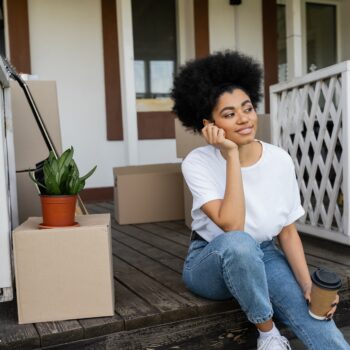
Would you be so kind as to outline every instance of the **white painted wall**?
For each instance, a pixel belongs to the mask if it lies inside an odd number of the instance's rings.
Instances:
[[[236,15],[238,6],[234,6],[230,5],[228,0],[209,0],[208,4],[209,14],[209,33],[210,51],[212,52],[219,51],[227,49],[236,49],[236,42],[237,30]]]
[[[209,24],[210,52],[226,49],[235,49],[254,57],[262,62],[263,60],[263,44],[262,21],[262,12],[261,1],[251,0],[244,0],[241,5],[230,5],[228,0],[209,0]]]
[[[127,165],[125,142],[121,141],[106,141],[106,126],[103,61],[102,32],[100,0],[62,0],[58,1],[38,0],[28,0],[28,6],[32,73],[38,75],[41,80],[57,80],[58,98],[63,148],[74,145],[76,154],[75,158],[82,172],[87,172],[93,165],[98,164],[97,172],[87,181],[87,188],[96,187],[113,186],[112,170],[113,166],[122,166]],[[139,164],[173,162],[179,161],[176,157],[175,140],[153,140],[151,141],[138,141],[139,157]]]
[[[230,5],[228,0],[209,0],[209,27],[210,49],[211,52],[228,49],[237,50],[253,57],[263,65],[263,34],[262,11],[261,1],[253,0],[244,0],[241,5]],[[262,101],[258,108],[258,113],[264,113],[264,103]]]

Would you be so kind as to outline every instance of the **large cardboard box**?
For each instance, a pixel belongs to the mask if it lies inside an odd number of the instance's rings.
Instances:
[[[153,222],[173,220],[180,220],[184,218],[183,180],[181,170],[181,165],[178,163],[162,164],[120,167],[113,169],[115,182],[114,193],[115,217],[119,224],[129,224]]]
[[[176,145],[177,157],[181,158],[185,158],[189,152],[198,147],[203,146],[207,144],[204,138],[199,134],[194,134],[193,131],[189,130],[182,126],[182,125],[178,118],[175,118],[175,129]],[[267,115],[258,115],[258,128],[256,138],[265,142],[269,143],[271,142],[270,119],[270,115],[266,114]],[[184,201],[185,219],[185,223],[187,227],[191,228],[192,220],[191,214],[192,204],[192,196],[190,191],[184,180]]]
[[[42,217],[31,217],[13,231],[13,244],[15,273],[17,292],[18,320],[19,324],[28,323],[97,317],[114,315],[114,309],[115,303],[110,225],[110,214],[96,214],[76,216],[76,220],[80,225],[80,227],[45,229],[38,229],[38,224],[42,222]]]
[[[11,102],[13,121],[16,170],[19,171],[34,168],[36,163],[43,160],[48,156],[49,152],[23,91],[17,83],[13,81],[11,84]],[[58,152],[62,153],[59,113],[58,106],[56,81],[48,81],[34,80],[26,82],[31,92],[45,124]],[[18,172],[16,178],[17,188],[18,204],[19,222],[22,223],[29,217],[40,216],[41,212],[40,200],[36,188],[30,179],[27,172]]]

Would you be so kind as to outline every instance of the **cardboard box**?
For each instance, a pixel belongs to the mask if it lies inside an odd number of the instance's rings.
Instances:
[[[189,152],[198,147],[203,146],[207,144],[204,138],[199,134],[194,134],[193,131],[189,130],[182,126],[182,125],[178,118],[175,118],[175,129],[176,145],[177,157],[181,158],[185,158]],[[256,138],[265,142],[269,143],[271,142],[270,115],[266,114],[267,115],[258,115],[258,128]],[[191,228],[192,219],[191,215],[192,203],[192,196],[190,191],[185,182],[184,185],[184,197],[185,223],[187,227]]]
[[[11,81],[11,104],[13,121],[16,170],[26,170],[31,168],[35,168],[35,164],[43,160],[48,156],[49,152],[23,91],[20,87],[17,82]],[[56,83],[55,81],[46,81],[35,80],[26,82],[31,92],[45,124],[58,152],[62,152],[59,114],[58,105]],[[29,217],[41,215],[41,211],[40,200],[36,188],[26,172],[16,174],[17,189],[19,221],[21,224]]]
[[[31,217],[13,231],[13,244],[15,273],[17,292],[18,320],[19,324],[107,316],[114,315],[115,303],[110,225],[110,214],[96,214],[90,215],[75,216],[81,226],[77,227],[46,229],[38,229],[38,224],[42,222],[42,218]]]
[[[129,224],[153,222],[184,219],[183,180],[181,170],[181,166],[178,162],[177,163],[162,164],[120,167],[113,169],[115,182],[114,193],[115,217],[119,224]]]
[[[187,129],[183,126],[178,118],[175,118],[175,127],[176,149],[176,153],[178,158],[185,158],[190,151],[198,147],[207,145],[206,141],[199,133],[195,134],[191,129]]]

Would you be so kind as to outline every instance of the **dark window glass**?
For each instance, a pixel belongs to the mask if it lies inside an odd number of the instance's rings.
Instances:
[[[5,48],[5,43],[4,26],[4,17],[3,4],[3,0],[0,0],[0,54],[5,57],[6,57]]]
[[[282,82],[287,80],[287,56],[286,33],[286,9],[285,5],[277,4],[277,39],[278,61],[278,82]]]
[[[170,90],[172,85],[173,75],[176,69],[177,61],[176,38],[176,23],[175,0],[132,0],[132,14],[133,28],[135,71],[135,82],[137,98],[150,98],[165,97],[169,96]]]
[[[335,64],[337,61],[336,28],[336,6],[334,5],[307,3],[306,6],[307,34],[307,62],[308,72],[312,71]]]

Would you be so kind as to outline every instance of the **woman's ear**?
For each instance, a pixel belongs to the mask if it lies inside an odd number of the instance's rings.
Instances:
[[[203,118],[203,123],[204,127],[211,123],[213,122],[208,121],[210,120],[204,119]]]

